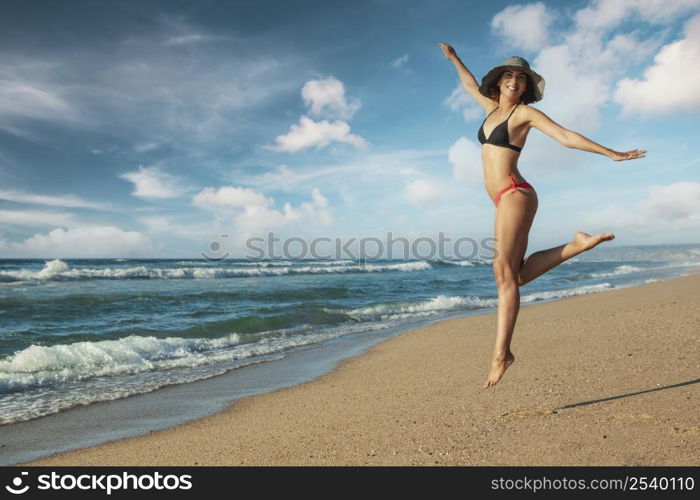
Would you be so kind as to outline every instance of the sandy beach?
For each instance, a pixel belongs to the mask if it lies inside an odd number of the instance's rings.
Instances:
[[[698,348],[700,328],[700,273],[675,279],[522,307],[513,342],[516,361],[497,387],[483,390],[495,334],[496,314],[440,321],[428,327],[412,330],[374,346],[360,356],[343,361],[336,370],[311,382],[236,401],[229,409],[212,416],[146,435],[62,454],[29,463],[33,465],[609,465],[697,465],[700,458],[700,359]]]

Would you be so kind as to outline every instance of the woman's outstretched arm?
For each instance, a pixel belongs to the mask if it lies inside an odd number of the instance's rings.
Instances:
[[[594,142],[578,133],[567,129],[552,120],[546,115],[535,108],[527,107],[528,117],[530,126],[534,127],[553,138],[566,147],[601,154],[615,161],[636,159],[645,157],[646,151],[638,149],[626,152],[619,152],[612,150]]]
[[[492,110],[497,106],[496,102],[482,95],[479,91],[479,86],[477,80],[470,71],[458,57],[453,47],[446,43],[440,43],[439,46],[442,50],[446,58],[453,63],[457,71],[463,87],[472,98],[488,112]]]

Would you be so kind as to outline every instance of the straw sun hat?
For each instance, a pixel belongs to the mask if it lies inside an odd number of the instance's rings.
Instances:
[[[481,85],[479,88],[480,93],[485,96],[491,98],[490,91],[491,87],[496,86],[501,75],[506,69],[519,69],[525,72],[530,78],[531,85],[528,85],[529,89],[525,92],[528,93],[531,88],[535,102],[542,99],[545,85],[545,81],[543,77],[531,69],[529,64],[524,58],[516,56],[512,56],[505,59],[502,64],[492,69],[483,77]]]

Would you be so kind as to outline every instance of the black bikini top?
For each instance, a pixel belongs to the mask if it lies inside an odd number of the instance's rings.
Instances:
[[[483,125],[491,114],[499,108],[494,109],[484,120],[478,132],[478,138],[481,144],[485,144],[485,143],[512,149],[518,152],[522,151],[522,148],[511,144],[509,140],[508,121],[517,107],[517,103],[508,118],[493,129],[488,139],[486,139],[483,128]]]

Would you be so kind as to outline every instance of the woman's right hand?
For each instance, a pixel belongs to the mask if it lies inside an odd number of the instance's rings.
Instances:
[[[646,150],[641,150],[637,149],[631,151],[623,152],[611,151],[609,155],[608,154],[609,158],[615,161],[619,161],[630,160],[634,159],[645,158]]]
[[[442,50],[446,58],[450,60],[457,57],[457,55],[453,47],[448,44],[443,42],[439,44],[439,46]]]

